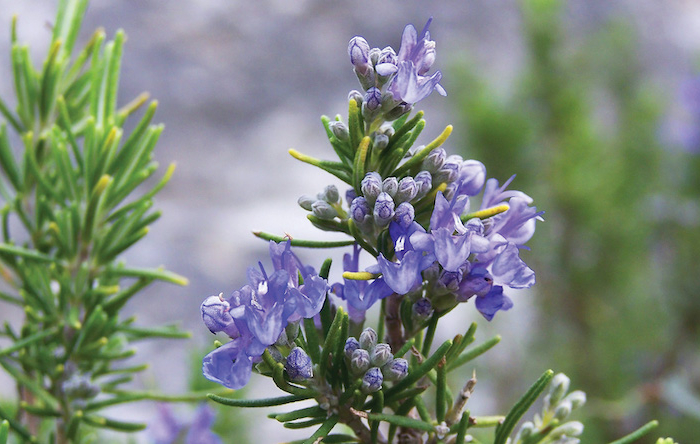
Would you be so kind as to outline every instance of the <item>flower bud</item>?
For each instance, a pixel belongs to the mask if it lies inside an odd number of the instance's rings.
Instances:
[[[564,437],[574,437],[579,436],[584,432],[584,427],[582,423],[578,421],[569,421],[569,422],[562,424],[557,427],[553,429],[547,437],[549,440],[553,440]]]
[[[359,225],[364,224],[366,219],[370,214],[371,209],[367,201],[364,197],[360,196],[355,198],[352,202],[350,208],[350,214],[353,220]]]
[[[423,161],[421,167],[431,173],[437,173],[445,162],[447,156],[446,151],[442,148],[434,148]]]
[[[339,191],[335,185],[327,185],[321,193],[319,193],[318,198],[331,204],[339,202]]]
[[[364,97],[363,110],[366,109],[371,112],[378,110],[381,105],[382,101],[382,97],[381,92],[377,87],[373,87],[368,89]]]
[[[408,373],[408,360],[401,358],[396,358],[389,361],[382,367],[382,371],[385,379],[388,381],[398,381],[406,377]]]
[[[356,90],[351,90],[348,95],[348,101],[353,100],[355,101],[359,109],[361,107],[364,99],[364,95],[360,92]]]
[[[378,336],[375,330],[367,326],[360,335],[359,342],[361,349],[369,350],[376,346],[378,340]]]
[[[313,215],[319,218],[324,219],[332,219],[338,215],[337,210],[331,206],[328,202],[321,200],[316,200],[312,205],[312,211]]]
[[[234,323],[233,318],[229,312],[230,308],[230,303],[223,299],[221,294],[217,296],[211,296],[205,299],[201,305],[201,310],[203,322],[212,333],[216,333],[222,331]]]
[[[549,401],[551,406],[555,406],[564,396],[568,390],[570,383],[570,379],[563,373],[557,373],[553,378],[550,385],[549,392]]]
[[[351,356],[350,365],[350,369],[353,374],[358,375],[364,372],[369,368],[370,364],[370,359],[369,352],[363,348],[359,348],[354,351]]]
[[[412,311],[414,319],[420,322],[432,316],[434,310],[431,303],[429,299],[422,297],[415,302],[412,307]]]
[[[361,190],[363,195],[367,200],[370,205],[372,205],[382,191],[382,182],[381,177],[378,173],[374,172],[368,172],[363,179],[361,183]]]
[[[459,176],[459,165],[454,163],[450,163],[446,162],[441,167],[435,174],[433,179],[437,183],[451,183],[455,181]]]
[[[392,359],[393,359],[393,355],[391,352],[391,348],[388,344],[382,343],[378,343],[372,350],[370,354],[370,361],[372,366],[381,367]]]
[[[352,188],[348,188],[345,194],[346,203],[347,202],[351,203],[357,196],[354,189]]]
[[[383,192],[379,194],[375,203],[373,213],[375,224],[380,227],[384,227],[389,224],[393,218],[395,213],[394,210],[395,206],[393,201],[389,194]]]
[[[348,55],[350,56],[350,60],[358,74],[366,74],[370,68],[369,61],[369,57],[370,47],[366,40],[360,36],[355,36],[350,41],[348,45]]]
[[[586,393],[580,390],[576,390],[565,396],[564,400],[571,403],[571,409],[574,410],[579,408],[585,404],[587,399]]]
[[[395,107],[391,108],[388,112],[384,113],[384,117],[386,121],[392,121],[397,119],[405,114],[410,112],[413,108],[412,104],[410,104],[403,102],[399,102]],[[390,92],[387,96],[387,101],[393,98]]]
[[[402,202],[397,208],[395,212],[394,219],[401,227],[406,228],[413,222],[415,216],[415,212],[414,208],[410,203],[406,202]]]
[[[528,421],[523,423],[516,435],[514,442],[520,442],[528,438],[532,435],[535,430],[535,427],[533,423]]]
[[[360,346],[359,342],[356,338],[352,337],[349,337],[346,341],[344,348],[344,352],[346,357],[349,359],[351,358],[354,351],[360,348]]]
[[[418,173],[414,178],[414,180],[417,186],[417,193],[416,198],[420,199],[429,193],[432,188],[432,176],[430,172],[423,170]]]
[[[395,202],[399,203],[404,202],[409,202],[417,196],[418,192],[418,186],[413,178],[408,176],[401,179],[398,184],[398,189],[394,198]]]
[[[571,402],[567,400],[561,400],[556,406],[554,410],[554,417],[561,422],[569,416],[571,412],[572,408]]]
[[[370,63],[374,66],[378,63],[381,52],[380,48],[374,47],[369,50],[369,59]]]
[[[287,358],[285,368],[291,381],[301,381],[309,379],[313,377],[312,362],[307,353],[301,347],[294,347],[291,351]]]
[[[338,140],[343,141],[349,140],[349,131],[347,126],[345,123],[338,121],[329,122],[329,127],[331,131]]]
[[[298,200],[298,204],[304,209],[308,211],[312,211],[312,207],[313,203],[317,200],[315,197],[308,195],[302,195]]]
[[[396,193],[398,190],[398,182],[396,178],[394,177],[388,177],[383,181],[382,186],[382,191],[386,193],[393,198]]]
[[[76,372],[77,373],[72,374],[70,378],[66,380],[61,384],[61,388],[66,395],[70,398],[77,399],[90,399],[95,397],[100,392],[100,388],[98,385],[91,383],[91,376],[89,373],[85,374],[81,374]]]
[[[361,388],[364,393],[372,393],[380,390],[382,386],[383,380],[383,376],[381,370],[377,367],[373,367],[367,370],[363,378]]]
[[[388,145],[389,141],[389,136],[388,136],[384,134],[375,134],[374,138],[373,139],[373,149],[379,150],[380,151],[384,149]]]

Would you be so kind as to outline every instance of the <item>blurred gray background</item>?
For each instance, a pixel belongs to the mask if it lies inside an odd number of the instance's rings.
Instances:
[[[132,362],[151,362],[150,374],[141,383],[173,394],[186,391],[187,360],[213,340],[199,318],[199,304],[208,294],[229,293],[245,283],[245,268],[266,257],[266,244],[250,235],[254,229],[302,238],[335,238],[312,228],[295,202],[299,195],[316,193],[329,183],[339,184],[333,177],[289,157],[289,147],[320,158],[333,157],[318,116],[345,114],[347,91],[359,88],[346,53],[348,39],[357,34],[364,36],[372,46],[398,48],[401,32],[408,22],[420,29],[430,15],[434,18],[430,34],[437,43],[436,69],[442,69],[447,98],[434,95],[420,104],[429,122],[420,143],[426,143],[450,123],[450,94],[461,87],[450,79],[448,67],[457,60],[468,59],[494,84],[508,90],[522,63],[523,51],[517,2],[512,0],[428,1],[348,1],[124,0],[120,1],[92,0],[83,28],[82,43],[98,25],[105,28],[109,39],[119,27],[127,32],[119,100],[123,105],[144,90],[160,102],[155,121],[167,126],[155,152],[163,173],[168,163],[178,164],[174,178],[155,200],[163,215],[146,238],[129,251],[124,260],[134,266],[163,266],[190,279],[188,287],[157,284],[149,288],[127,308],[145,325],[177,322],[194,335],[191,341],[144,342]],[[700,2],[685,0],[571,0],[566,8],[567,34],[582,37],[609,20],[627,20],[639,35],[648,81],[661,90],[671,91],[692,64],[692,54],[700,50]],[[56,0],[0,0],[0,93],[4,98],[13,94],[9,71],[9,25],[13,14],[19,15],[18,38],[30,45],[38,67],[45,54],[56,5]],[[528,328],[530,295],[522,292],[513,296],[518,309],[498,316],[486,329],[501,333],[505,339],[490,359],[506,365],[522,353],[516,338]],[[301,435],[268,423],[256,443],[277,442]],[[462,325],[476,318],[473,310],[464,309],[450,316],[458,330],[442,332],[445,338],[463,330]],[[152,406],[141,404],[142,411],[131,408],[115,413],[125,418],[143,419],[155,415]],[[303,251],[301,256],[317,268],[327,253]],[[0,385],[1,396],[12,396],[13,388],[5,378]],[[247,414],[263,420],[263,413],[231,410],[231,414]],[[21,314],[6,312],[0,317],[12,319]],[[479,404],[488,408],[487,398]]]

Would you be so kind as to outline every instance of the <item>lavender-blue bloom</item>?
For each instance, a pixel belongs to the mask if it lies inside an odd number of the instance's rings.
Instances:
[[[214,410],[208,404],[203,404],[196,410],[195,417],[189,429],[185,438],[184,444],[222,444],[222,441],[220,437],[212,432],[211,429],[216,419]]]
[[[393,262],[386,259],[381,252],[377,260],[377,265],[368,268],[367,271],[374,272],[381,271],[382,277],[376,280],[382,280],[396,293],[402,295],[407,293],[422,282],[421,272],[432,264],[435,259],[434,255],[424,255],[420,252],[416,251],[408,251],[403,255],[402,259],[397,262]]]
[[[478,296],[476,299],[475,305],[477,309],[487,320],[491,320],[497,311],[502,310],[507,310],[513,307],[513,303],[507,296],[503,294],[503,287],[499,286],[493,286],[491,290],[484,296]]]
[[[229,306],[226,311],[234,321],[235,328],[228,326],[224,327],[233,340],[208,354],[203,361],[203,374],[209,379],[233,389],[242,388],[249,380],[253,363],[259,360],[266,347],[275,343],[289,322],[295,322],[303,318],[311,318],[320,312],[328,287],[326,280],[316,275],[312,268],[304,266],[295,254],[291,252],[290,241],[279,244],[270,241],[269,247],[271,260],[275,271],[269,277],[261,263],[258,269],[249,267],[248,274],[249,284],[234,292],[230,299],[225,301]],[[228,321],[228,317],[222,316],[217,317],[211,315],[219,313],[208,309],[218,304],[207,304],[203,309],[203,317],[208,326],[214,326],[218,330],[220,321]],[[299,285],[299,274],[304,279],[303,285]],[[221,306],[226,308],[222,301]]]
[[[347,301],[348,305],[358,311],[363,313],[371,307],[375,302],[388,296],[394,291],[381,279],[376,279],[370,283],[364,280],[356,280],[344,279],[344,284],[334,284],[333,289],[338,296]],[[361,248],[356,244],[353,249],[353,254],[346,253],[343,258],[343,271],[355,272],[359,271],[359,255]]]

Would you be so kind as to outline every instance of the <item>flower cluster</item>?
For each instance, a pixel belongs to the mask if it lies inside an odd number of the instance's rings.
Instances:
[[[249,284],[236,291],[226,300],[222,295],[211,296],[202,303],[201,310],[204,322],[212,333],[224,332],[233,340],[208,354],[203,361],[203,374],[209,379],[232,389],[238,389],[246,385],[251,375],[253,363],[258,362],[266,348],[276,343],[289,323],[297,323],[303,318],[310,318],[319,313],[324,302],[328,286],[326,280],[319,277],[311,267],[304,266],[296,255],[291,252],[289,241],[279,244],[270,241],[270,253],[274,271],[269,277],[260,262],[258,269],[250,267],[248,271]]]
[[[371,48],[366,40],[360,36],[356,36],[351,39],[348,46],[348,53],[355,72],[366,94],[351,92],[350,97],[356,97],[362,106],[362,114],[368,122],[381,114],[387,120],[392,120],[410,111],[414,104],[428,96],[434,89],[444,96],[446,93],[439,83],[443,74],[438,70],[430,76],[426,75],[434,63],[436,54],[434,41],[430,40],[429,26],[432,20],[430,18],[419,35],[413,25],[407,25],[404,29],[398,54],[393,48],[387,46],[383,49]]]
[[[361,389],[367,393],[375,392],[381,389],[384,381],[398,381],[406,377],[408,373],[408,362],[402,358],[394,358],[391,348],[387,343],[378,343],[378,337],[376,331],[368,327],[361,333],[359,341],[353,337],[347,338],[344,348],[344,352],[349,364],[350,371],[354,374],[362,377]]]

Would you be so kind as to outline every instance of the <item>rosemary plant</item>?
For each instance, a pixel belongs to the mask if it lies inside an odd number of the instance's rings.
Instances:
[[[76,49],[81,22],[87,6],[87,0],[60,0],[49,50],[41,68],[32,65],[29,48],[17,40],[17,17],[11,25],[11,58],[15,98],[0,98],[0,166],[4,177],[0,178],[2,242],[0,246],[0,271],[7,286],[0,294],[3,303],[19,306],[25,314],[21,322],[5,323],[0,335],[11,344],[0,349],[0,366],[17,381],[17,404],[15,412],[0,410],[0,416],[6,421],[0,429],[0,443],[5,441],[9,426],[22,442],[78,443],[93,429],[113,429],[128,432],[144,429],[145,424],[124,422],[105,417],[99,412],[107,406],[154,397],[149,393],[124,390],[121,386],[146,367],[121,364],[135,353],[132,343],[149,337],[182,338],[189,336],[174,326],[161,328],[139,327],[133,318],[119,316],[123,306],[156,279],[184,286],[186,279],[162,269],[132,268],[118,259],[122,253],[147,235],[150,226],[162,213],[153,210],[153,198],[169,180],[175,168],[172,164],[156,184],[145,183],[159,168],[152,155],[163,126],[152,124],[157,102],[148,103],[147,93],[119,108],[117,98],[120,64],[125,36],[121,30],[108,42],[103,30],[96,31],[82,48]],[[140,110],[144,111],[134,129],[126,133],[124,123]]]

